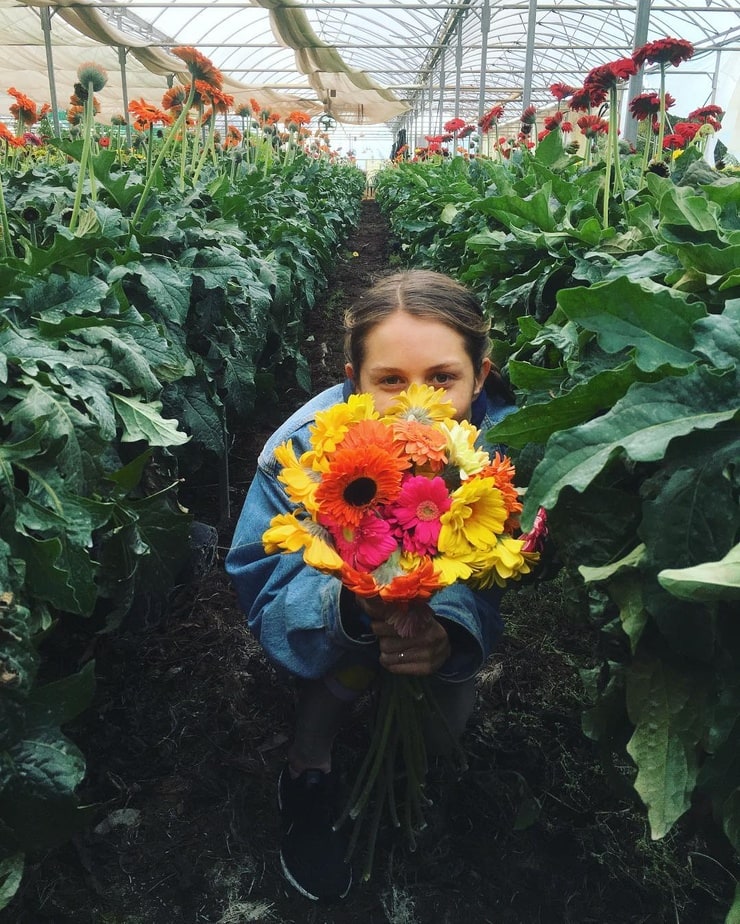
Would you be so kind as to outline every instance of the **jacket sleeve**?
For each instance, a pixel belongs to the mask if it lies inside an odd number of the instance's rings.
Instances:
[[[261,537],[273,516],[291,509],[292,505],[278,481],[259,468],[246,498],[226,561],[226,569],[231,577],[241,606],[247,617],[249,627],[272,661],[299,677],[316,678],[326,675],[345,654],[354,649],[359,655],[374,643],[354,639],[345,633],[341,623],[339,607],[340,581],[305,564],[301,552],[265,554]]]
[[[460,682],[475,675],[498,642],[503,632],[503,622],[498,608],[503,590],[495,586],[487,591],[475,591],[463,584],[457,583],[437,592],[430,600],[430,606],[448,630],[452,651],[451,656],[438,672],[440,679],[452,682]]]

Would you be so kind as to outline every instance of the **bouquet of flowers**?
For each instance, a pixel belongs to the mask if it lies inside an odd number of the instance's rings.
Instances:
[[[396,398],[386,415],[380,416],[370,395],[360,394],[317,414],[308,450],[297,458],[290,440],[275,449],[282,470],[278,477],[295,509],[275,516],[262,537],[266,552],[300,552],[308,565],[337,577],[353,594],[394,603],[393,626],[401,637],[414,635],[420,618],[429,618],[428,610],[412,605],[459,580],[481,589],[503,584],[531,571],[539,556],[523,538],[514,538],[521,506],[511,461],[497,452],[493,457],[475,445],[481,432],[469,422],[454,420],[454,410],[443,390],[413,385]],[[413,842],[413,830],[424,825],[422,808],[426,755],[420,723],[424,710],[435,710],[428,686],[419,678],[382,672],[378,719],[371,744],[343,817],[361,818],[372,790],[376,788],[376,805],[365,877],[369,877],[373,849],[383,804],[388,803],[392,819],[399,825],[393,786],[398,746],[404,759],[406,780],[405,827]]]

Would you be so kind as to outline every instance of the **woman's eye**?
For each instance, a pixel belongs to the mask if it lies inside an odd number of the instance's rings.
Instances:
[[[391,387],[401,385],[401,379],[397,376],[385,376],[381,381],[382,385]]]
[[[446,373],[438,373],[434,375],[433,380],[435,382],[439,385],[449,385],[453,378],[450,374]]]

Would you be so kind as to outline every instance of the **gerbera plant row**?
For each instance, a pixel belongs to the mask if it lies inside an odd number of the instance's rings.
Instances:
[[[729,873],[718,905],[729,908],[728,923],[740,915],[740,773],[736,758],[740,750],[740,649],[736,618],[740,577],[740,410],[740,275],[738,271],[740,180],[727,153],[711,167],[705,156],[706,140],[721,128],[722,111],[716,106],[699,107],[682,120],[669,119],[677,103],[661,88],[644,92],[628,103],[640,126],[644,152],[627,152],[614,131],[614,96],[636,67],[646,63],[663,72],[691,58],[691,45],[676,38],[647,44],[631,57],[593,69],[582,87],[553,85],[557,107],[550,123],[511,139],[499,126],[500,108],[483,122],[502,142],[477,159],[433,157],[384,170],[376,180],[376,195],[409,262],[453,274],[477,290],[493,323],[495,356],[517,393],[519,410],[496,427],[489,439],[506,444],[527,489],[521,518],[525,528],[544,506],[552,541],[564,566],[562,581],[583,604],[583,629],[605,653],[584,667],[584,731],[597,742],[611,774],[627,775],[645,806],[653,839],[698,822],[715,857]],[[577,127],[586,133],[589,147],[574,153],[570,146]],[[532,113],[522,113],[521,126],[531,125]]]
[[[205,465],[225,473],[229,432],[274,396],[276,378],[311,388],[302,348],[304,319],[327,284],[327,274],[349,229],[357,220],[366,178],[354,165],[335,162],[326,150],[302,150],[306,114],[291,112],[283,134],[278,117],[264,113],[256,100],[242,116],[229,115],[217,72],[199,54],[180,48],[193,79],[178,98],[172,92],[159,104],[133,102],[135,146],[127,146],[123,116],[108,131],[97,124],[98,98],[108,76],[93,63],[80,66],[67,113],[72,130],[64,139],[52,139],[47,112],[14,88],[14,123],[1,126],[0,213],[0,664],[0,725],[0,908],[9,902],[20,881],[26,854],[64,841],[91,817],[79,804],[75,789],[85,773],[85,760],[59,727],[90,701],[95,677],[91,663],[72,677],[59,677],[56,664],[46,664],[43,639],[65,633],[72,622],[93,632],[114,631],[138,596],[166,597],[187,555],[190,521],[183,494],[197,487]]]

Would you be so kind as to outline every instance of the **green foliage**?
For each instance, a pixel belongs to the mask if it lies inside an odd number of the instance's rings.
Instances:
[[[0,265],[0,909],[10,900],[20,880],[25,853],[65,840],[89,816],[74,793],[84,773],[84,757],[59,729],[85,707],[92,694],[93,665],[51,684],[36,685],[47,633],[63,631],[73,615],[94,621],[95,628],[115,629],[139,593],[162,596],[172,588],[187,558],[190,518],[176,499],[183,473],[192,479],[205,459],[225,456],[229,430],[251,417],[264,384],[276,379],[310,388],[301,346],[304,318],[325,286],[335,252],[358,215],[365,176],[358,170],[298,156],[289,163],[242,168],[227,177],[217,163],[202,168],[199,181],[183,192],[170,165],[163,163],[148,183],[148,199],[141,200],[146,180],[114,151],[92,156],[98,198],[83,203],[73,232],[68,214],[77,188],[77,172],[67,164],[3,176],[13,250]],[[82,157],[82,143],[58,143],[70,158]]]
[[[628,211],[606,230],[599,221],[598,171],[556,157],[552,145],[514,165],[489,162],[406,165],[379,175],[376,189],[410,262],[453,273],[478,291],[492,320],[495,356],[518,393],[520,409],[491,430],[490,439],[509,444],[522,474],[530,467],[523,518],[525,528],[544,505],[554,543],[567,568],[584,579],[591,617],[603,630],[607,657],[583,676],[590,702],[582,720],[587,735],[600,742],[605,759],[626,750],[635,767],[634,787],[646,806],[653,838],[663,837],[702,792],[735,851],[740,851],[740,629],[736,611],[740,584],[740,249],[740,182],[710,170],[701,174],[691,157],[671,179],[649,174],[645,187],[627,189]],[[634,161],[625,161],[625,176],[635,178]],[[740,914],[737,896],[727,921]]]

